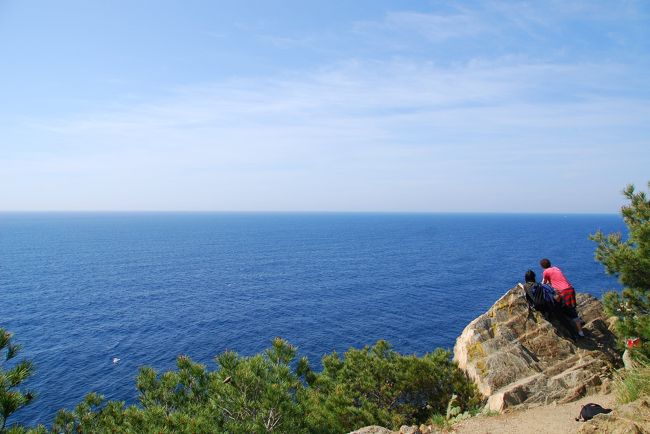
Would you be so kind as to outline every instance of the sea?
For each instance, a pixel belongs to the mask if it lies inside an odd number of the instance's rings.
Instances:
[[[88,392],[97,392],[109,399],[137,403],[135,378],[142,365],[161,371],[173,369],[178,355],[187,355],[214,370],[214,356],[229,349],[247,357],[268,348],[275,337],[282,337],[297,347],[298,356],[308,356],[313,369],[319,369],[322,355],[373,344],[384,338],[400,353],[423,355],[439,347],[451,349],[464,327],[522,279],[527,268],[541,274],[539,260],[545,256],[562,269],[577,291],[602,296],[603,292],[621,287],[594,258],[595,244],[587,237],[597,231],[626,233],[619,214],[424,214],[326,213],[1,213],[0,218],[0,327],[12,332],[14,341],[24,346],[18,358],[32,359],[37,370],[24,387],[35,391],[37,399],[8,420],[31,426],[40,423],[50,426],[59,408],[73,409]]]

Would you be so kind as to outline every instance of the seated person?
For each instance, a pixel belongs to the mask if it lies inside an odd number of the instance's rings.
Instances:
[[[550,321],[552,317],[556,318],[571,335],[574,340],[576,337],[576,327],[571,313],[566,310],[563,304],[561,295],[556,292],[553,287],[547,284],[537,282],[535,272],[529,269],[525,274],[525,285],[522,285],[528,302],[531,307],[543,314],[544,318]]]
[[[537,291],[543,291],[538,299],[539,301],[538,305],[535,310],[548,310],[556,305],[561,305],[561,298],[551,286],[538,283],[536,280],[536,274],[530,268],[525,274],[525,284],[524,288],[531,296],[531,302],[535,303]],[[542,304],[546,305],[547,309],[542,308]],[[542,295],[544,296],[542,300]]]

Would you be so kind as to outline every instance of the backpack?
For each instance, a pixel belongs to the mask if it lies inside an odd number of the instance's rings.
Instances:
[[[539,283],[532,283],[532,285],[524,285],[524,289],[526,294],[526,298],[530,306],[534,309],[540,312],[550,312],[557,304],[555,297],[555,291],[551,286]]]
[[[599,405],[594,403],[588,403],[582,407],[578,418],[574,419],[577,421],[587,421],[591,419],[598,414],[607,414],[611,412],[611,409],[606,409]]]

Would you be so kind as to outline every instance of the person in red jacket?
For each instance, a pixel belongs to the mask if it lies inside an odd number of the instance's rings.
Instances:
[[[540,266],[544,269],[542,283],[550,284],[556,291],[562,300],[565,312],[575,323],[580,337],[585,337],[582,328],[581,319],[578,314],[576,308],[576,301],[575,290],[558,267],[551,266],[550,260],[546,258],[540,260]]]

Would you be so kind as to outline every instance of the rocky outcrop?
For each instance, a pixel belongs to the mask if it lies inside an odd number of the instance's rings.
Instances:
[[[518,285],[503,296],[484,314],[478,317],[467,326],[457,340],[454,349],[454,359],[477,385],[481,393],[488,398],[488,406],[491,410],[502,411],[507,408],[550,403],[556,401],[560,403],[573,401],[589,393],[596,392],[608,387],[613,369],[621,364],[620,356],[615,348],[615,338],[608,327],[601,303],[595,298],[587,294],[577,294],[578,311],[585,323],[585,338],[573,340],[566,324],[552,318],[549,322],[539,313],[528,308],[522,287]]]
[[[612,413],[598,415],[591,420],[583,424],[577,433],[584,434],[650,434],[650,401],[646,398],[618,407]]]

